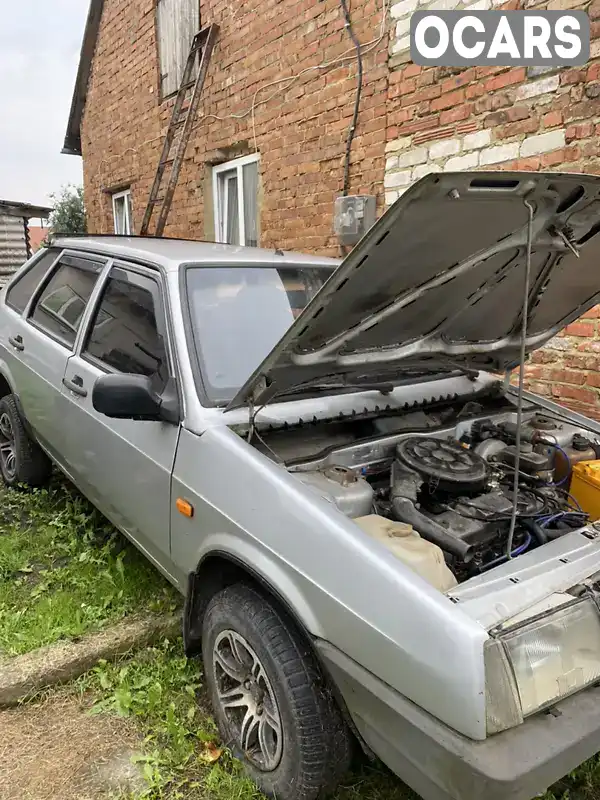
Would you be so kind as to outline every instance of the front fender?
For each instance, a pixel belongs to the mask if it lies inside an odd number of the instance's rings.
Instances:
[[[312,605],[302,587],[302,583],[295,572],[291,575],[288,569],[272,554],[262,549],[253,540],[244,540],[226,533],[218,533],[207,536],[199,556],[199,567],[208,557],[217,556],[227,559],[252,574],[254,578],[280,600],[283,606],[290,611],[302,628],[313,637],[325,638],[325,632]]]
[[[210,554],[220,550],[241,561],[262,578],[295,614],[301,626],[313,636],[326,640],[378,678],[452,727],[473,738],[485,738],[485,694],[483,646],[488,634],[446,597],[432,587],[325,500],[281,466],[277,465],[227,428],[211,428],[199,436],[183,428],[179,441],[172,484],[173,498],[181,497],[193,505],[193,517],[171,513],[171,559],[179,572],[188,575]]]

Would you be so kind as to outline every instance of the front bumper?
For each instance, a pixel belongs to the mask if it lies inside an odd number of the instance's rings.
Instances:
[[[382,761],[425,800],[530,800],[600,750],[600,687],[587,689],[557,704],[552,713],[541,713],[527,719],[522,725],[479,742],[468,739],[453,731],[387,686],[328,643],[317,641],[317,648],[330,674],[342,695],[358,731],[365,742]]]

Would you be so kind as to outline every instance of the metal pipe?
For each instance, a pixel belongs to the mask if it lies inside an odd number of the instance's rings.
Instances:
[[[397,519],[411,525],[424,538],[436,544],[442,549],[461,559],[465,563],[470,561],[473,556],[472,547],[463,541],[447,532],[443,527],[420,512],[409,497],[392,495],[392,506]]]

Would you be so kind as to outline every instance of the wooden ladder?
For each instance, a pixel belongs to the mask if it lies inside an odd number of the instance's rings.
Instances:
[[[153,236],[162,236],[170,210],[172,201],[196,115],[199,101],[218,31],[217,24],[212,24],[195,35],[193,40],[173,109],[169,125],[140,231],[141,236],[148,236],[154,212],[158,209],[158,216]],[[197,74],[192,76],[199,57],[199,66]]]

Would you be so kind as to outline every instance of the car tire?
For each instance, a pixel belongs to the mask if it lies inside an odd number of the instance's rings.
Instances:
[[[50,460],[37,444],[29,436],[23,424],[14,395],[6,395],[0,401],[0,473],[5,484],[12,488],[22,485],[30,487],[38,487],[47,482],[51,475],[52,467]]]
[[[352,736],[307,643],[278,607],[253,588],[243,584],[236,584],[221,591],[212,598],[205,613],[202,639],[205,679],[223,742],[242,763],[247,774],[267,796],[281,800],[316,800],[333,791],[349,768],[352,754]]]

